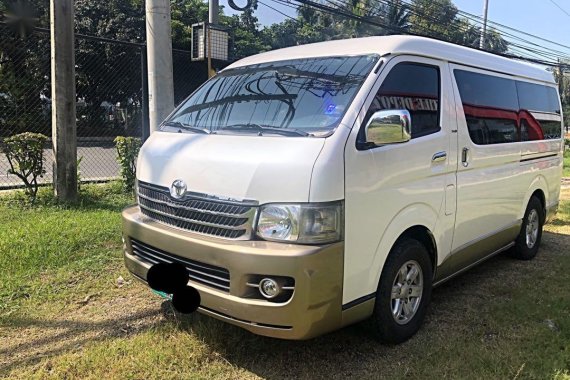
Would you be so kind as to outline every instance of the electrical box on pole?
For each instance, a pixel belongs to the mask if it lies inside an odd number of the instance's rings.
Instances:
[[[198,23],[192,25],[192,35],[191,58],[194,61],[200,61],[207,60],[208,66],[209,77],[212,76],[214,66],[224,66],[229,59],[228,49],[229,45],[229,34],[226,28],[221,26],[208,23]]]

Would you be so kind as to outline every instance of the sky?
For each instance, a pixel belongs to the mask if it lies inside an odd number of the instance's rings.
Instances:
[[[570,0],[489,0],[489,7],[488,16],[489,20],[538,36],[570,46]],[[282,21],[286,17],[260,3],[256,15],[261,24],[266,25]],[[483,0],[451,0],[459,9],[479,16],[483,13]],[[294,10],[270,0],[259,0],[289,15],[295,16]],[[226,14],[232,14],[237,13],[227,6],[227,0],[220,0],[220,5],[224,5]],[[246,0],[234,0],[237,5],[244,5]],[[559,5],[563,10],[557,7],[555,3]]]

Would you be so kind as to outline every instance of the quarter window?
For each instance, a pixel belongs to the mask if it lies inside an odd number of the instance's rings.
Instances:
[[[522,141],[557,139],[561,138],[562,132],[560,114],[560,105],[557,92],[554,88],[527,82],[517,81],[516,84],[520,104]]]
[[[368,117],[379,110],[406,109],[410,112],[412,123],[412,138],[418,137],[437,132],[440,130],[439,122],[440,86],[439,71],[438,67],[415,63],[406,62],[395,65],[383,82],[370,107],[367,115]]]
[[[516,85],[520,104],[520,108],[529,111],[560,114],[560,107],[556,90],[554,88],[527,82],[517,81]]]

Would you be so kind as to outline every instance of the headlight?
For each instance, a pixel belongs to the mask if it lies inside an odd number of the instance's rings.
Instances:
[[[342,236],[342,205],[339,201],[335,203],[319,204],[273,204],[262,206],[257,225],[257,235],[265,240],[284,241],[307,244],[328,243],[339,241]]]

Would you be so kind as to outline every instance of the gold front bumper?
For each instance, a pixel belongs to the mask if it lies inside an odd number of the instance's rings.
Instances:
[[[260,335],[289,339],[307,339],[336,329],[342,326],[343,243],[320,246],[307,246],[261,241],[235,241],[209,237],[166,226],[143,215],[137,205],[123,210],[123,233],[126,241],[125,262],[129,271],[142,280],[146,280],[146,273],[152,264],[133,254],[131,238],[179,257],[227,269],[230,273],[230,290],[225,292],[190,280],[189,284],[199,291],[201,298],[200,312],[239,326]],[[287,302],[279,303],[243,297],[247,290],[247,281],[252,275],[275,276],[286,276],[295,279],[295,288],[292,296]]]

